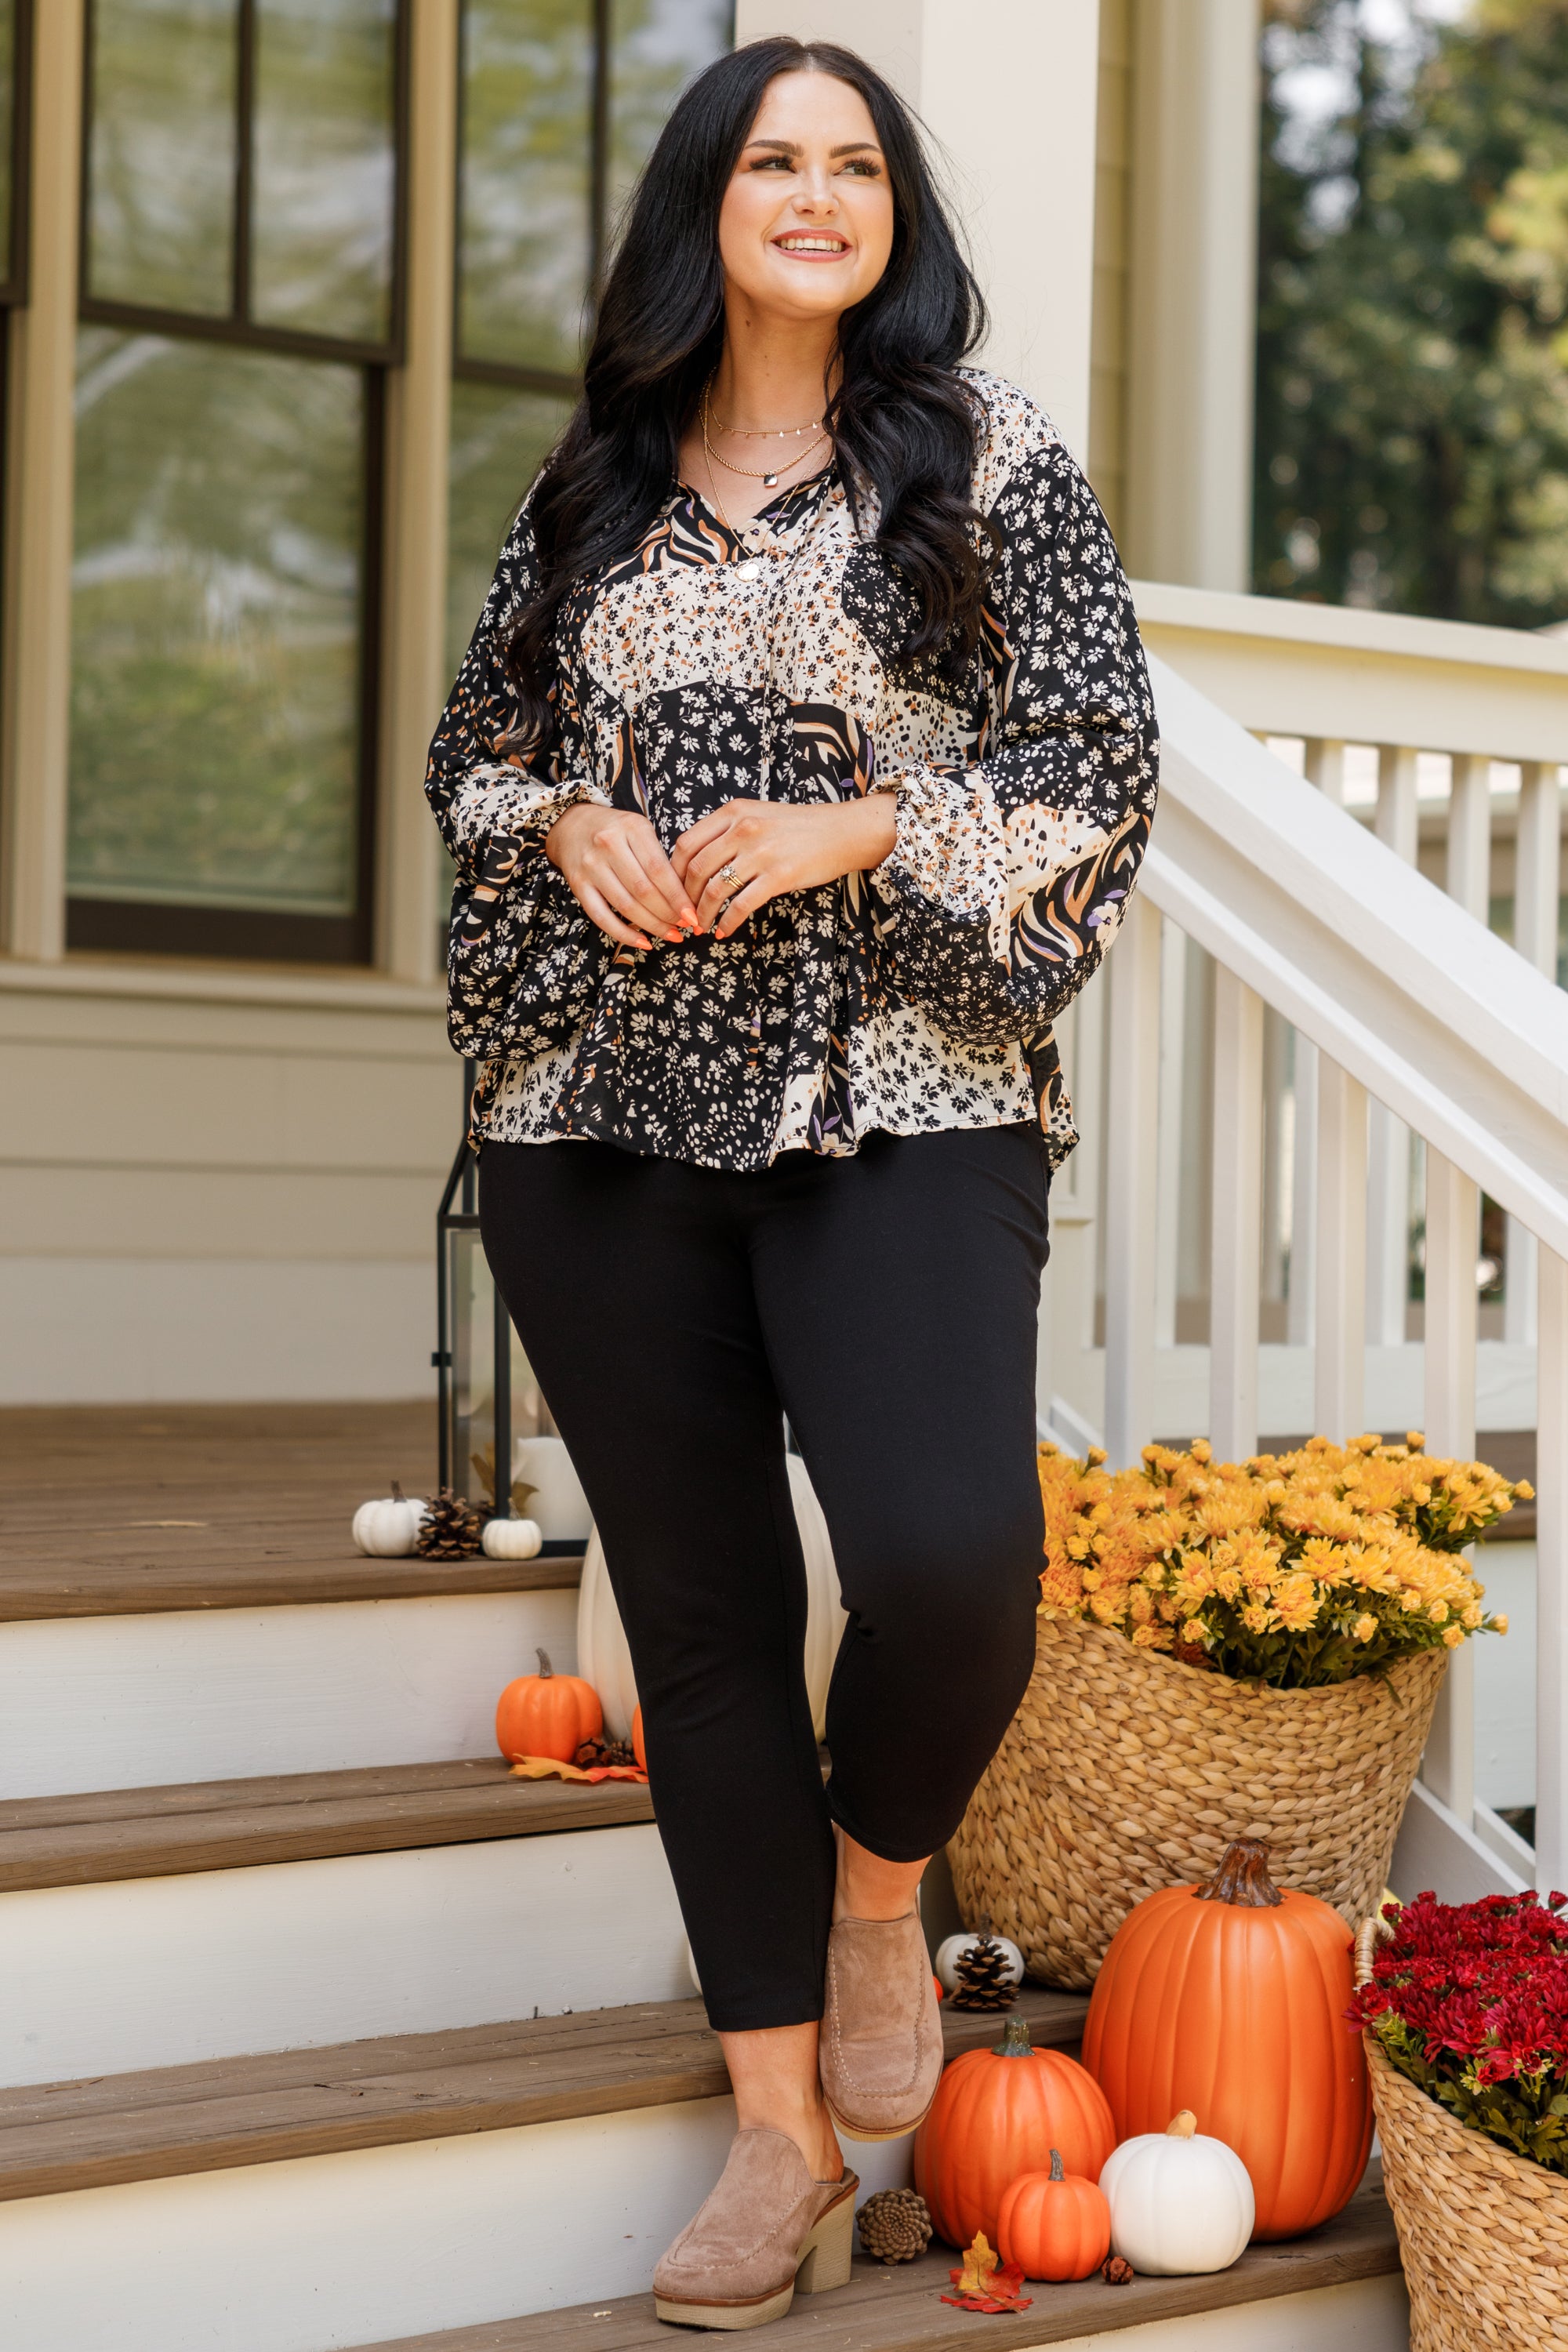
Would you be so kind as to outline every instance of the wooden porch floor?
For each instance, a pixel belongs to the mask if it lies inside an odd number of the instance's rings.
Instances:
[[[0,1409],[0,1620],[395,1596],[452,1589],[453,1568],[417,1559],[369,1560],[355,1553],[349,1530],[356,1505],[398,1480],[405,1493],[430,1495],[437,1469],[434,1404],[384,1404],[36,1407]],[[576,1581],[576,1559],[494,1563],[483,1558],[461,1564],[463,1591],[515,1590]]]

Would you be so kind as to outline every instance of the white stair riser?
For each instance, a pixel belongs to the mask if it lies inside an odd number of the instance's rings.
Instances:
[[[39,1621],[0,1626],[0,1797],[23,1797],[494,1755],[495,1703],[509,1679],[536,1670],[535,1648],[543,1645],[558,1671],[575,1671],[576,1591],[548,1591]]]
[[[40,2352],[321,2352],[581,2303],[585,2286],[605,2298],[646,2290],[657,2258],[713,2183],[735,2122],[727,2098],[37,2200],[0,2207],[0,2305],[14,2342]],[[1403,2280],[1386,2276],[1075,2340],[1070,2352],[1406,2352],[1409,2322]],[[849,2148],[864,2193],[909,2181],[910,2141]]]
[[[735,2126],[732,2101],[715,2099],[432,2142],[272,2164],[0,2205],[0,2305],[7,2343],[34,2352],[321,2352],[646,2289],[657,2258],[713,2185]],[[910,2141],[852,2150],[866,2190],[909,2180]]]
[[[1409,2352],[1409,2305],[1403,2277],[1387,2275],[1113,2331],[1100,2331],[1057,2345],[1053,2352]]]
[[[0,1895],[0,2084],[37,2083],[545,2014],[690,1996],[682,1926],[657,1830],[651,1824]]]

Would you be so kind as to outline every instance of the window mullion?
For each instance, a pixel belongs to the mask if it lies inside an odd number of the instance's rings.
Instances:
[[[248,320],[251,308],[251,268],[254,173],[254,136],[256,57],[256,0],[239,0],[237,37],[235,194],[232,295],[233,314],[237,320]]]

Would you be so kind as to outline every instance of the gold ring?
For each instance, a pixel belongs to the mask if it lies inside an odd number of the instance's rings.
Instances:
[[[719,878],[728,886],[732,893],[742,887],[742,878],[732,864],[727,864],[719,870]]]

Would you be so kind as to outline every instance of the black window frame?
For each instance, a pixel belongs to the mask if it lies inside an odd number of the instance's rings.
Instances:
[[[95,0],[84,0],[78,314],[81,323],[357,367],[363,383],[363,534],[361,548],[354,908],[348,915],[330,915],[204,905],[144,898],[67,897],[66,938],[68,950],[292,963],[367,966],[374,961],[387,488],[385,461],[387,397],[390,372],[403,362],[405,349],[411,0],[394,0],[393,196],[388,330],[384,339],[346,339],[258,322],[249,315],[258,11],[255,0],[237,0],[235,198],[230,313],[224,315],[191,313],[92,295],[90,282],[91,181],[96,15]]]

